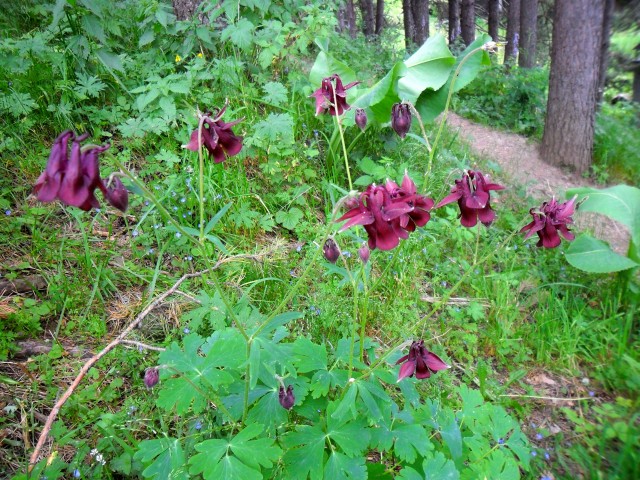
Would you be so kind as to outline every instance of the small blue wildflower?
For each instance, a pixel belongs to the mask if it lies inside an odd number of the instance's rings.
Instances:
[[[132,232],[132,236],[135,237],[137,237],[139,235],[139,231],[136,229],[135,228]]]
[[[176,232],[175,236],[176,238],[180,238],[181,237],[181,233],[180,232]]]
[[[176,207],[175,205],[173,208],[174,211],[177,211],[178,209],[177,205]]]
[[[442,281],[441,284],[443,287],[447,287],[447,285],[448,285],[446,281]]]
[[[426,248],[423,248],[422,250],[423,251],[421,252],[426,254]]]
[[[158,229],[161,225],[157,224],[156,223],[153,227],[154,229]]]
[[[536,451],[532,451],[531,454],[534,458],[535,457],[537,456],[537,452]]]
[[[547,452],[545,452],[544,455],[545,460],[548,460],[546,461],[550,460],[550,454]]]
[[[505,439],[501,438],[499,439],[498,440],[498,444],[502,445],[504,444],[504,440]]]
[[[530,423],[532,429],[536,429],[537,428],[536,424],[532,422],[531,425]]]
[[[541,477],[540,476],[540,480],[551,480],[553,479],[549,476],[545,475]]]
[[[200,431],[202,427],[202,423],[199,419],[198,422],[197,420],[194,426],[195,429],[199,431],[199,429]]]
[[[101,209],[99,208],[97,208],[95,209],[96,213],[100,213],[101,211]]]
[[[190,186],[191,184],[191,180],[192,182],[191,178],[187,178],[185,182],[187,186]]]
[[[186,214],[182,214],[182,217],[185,218],[188,216]]]
[[[5,215],[10,216],[12,212],[10,209],[8,209],[5,211]]]
[[[296,273],[295,270],[291,269],[293,270],[289,270],[291,271],[289,272],[291,277],[296,277]]]
[[[537,433],[535,437],[537,441],[538,440],[541,440],[545,437],[540,433]]]
[[[513,250],[514,248],[514,251],[518,249],[518,245],[514,245]]]
[[[351,258],[352,255],[351,252],[347,251],[343,251],[345,252],[342,252],[344,257],[347,258]]]
[[[144,204],[145,206],[149,206],[150,202],[149,201],[145,201]]]
[[[155,190],[159,190],[160,188],[160,186],[159,185],[155,185],[154,188]]]
[[[129,415],[131,415],[138,409],[133,405],[129,407],[128,412]]]
[[[301,244],[300,246],[299,244],[296,248],[297,253],[298,252],[301,252],[302,248]]]
[[[589,391],[588,393],[590,397],[594,397],[595,396],[595,392],[593,391]]]
[[[191,212],[190,210],[188,213],[189,216],[192,216],[193,214],[192,210]]]
[[[172,197],[175,197],[176,196],[176,192],[174,191],[172,191],[171,194]]]
[[[152,254],[154,253],[154,249],[153,248],[149,248],[148,253],[148,254]]]
[[[79,469],[75,469],[73,472],[73,477],[75,478],[79,478],[81,477],[81,473],[80,473]]]
[[[221,194],[217,194],[215,198],[217,200],[221,199],[222,197],[222,195]]]
[[[317,138],[319,134],[318,130],[313,129],[315,130],[313,130],[314,137],[316,137]]]
[[[190,333],[190,329],[187,327],[186,326],[183,330],[184,334],[188,334]]]
[[[180,200],[181,203],[185,203],[186,202],[186,198],[184,197],[183,196]]]
[[[479,269],[475,269],[474,272],[475,274],[479,274],[480,273]]]
[[[186,257],[187,259],[187,261],[192,261],[193,259],[194,258],[190,255]]]

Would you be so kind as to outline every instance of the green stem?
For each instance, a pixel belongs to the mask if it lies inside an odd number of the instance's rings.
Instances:
[[[356,326],[358,322],[358,300],[359,294],[357,282],[359,281],[357,275],[352,281],[354,291],[353,300],[353,318],[351,324],[351,339],[350,346],[349,365],[348,372],[349,370],[348,378],[351,378],[353,370],[353,361],[355,345],[356,331]]]
[[[202,246],[204,243],[204,226],[205,228],[204,219],[204,158],[202,148],[202,133],[204,122],[206,116],[202,115],[199,120],[198,131],[198,146],[199,168],[199,214],[200,218],[199,233],[199,242]]]
[[[251,377],[250,364],[251,366],[250,357],[252,344],[252,340],[250,338],[247,342],[246,352],[247,360],[247,364],[245,370],[245,383],[243,405],[243,411],[242,420],[244,424],[248,413],[249,403],[249,395],[250,389]]]
[[[454,90],[455,83],[460,73],[463,66],[469,58],[470,58],[477,52],[484,49],[484,45],[469,52],[461,61],[454,73],[449,90],[445,106],[435,140],[431,152],[430,151],[429,165],[432,165],[433,158],[442,133],[443,128],[446,122],[446,118],[448,113],[451,100]]]
[[[366,326],[368,318],[368,300],[369,302],[366,268],[366,264],[363,264],[362,271],[363,284],[364,292],[361,319],[360,344],[360,349],[359,356],[362,363],[364,360],[364,342]]]
[[[352,191],[353,189],[351,178],[346,145],[344,137],[344,133],[342,127],[342,123],[341,121],[342,117],[338,115],[337,108],[337,100],[335,88],[333,90],[335,116],[341,141],[342,148],[345,162],[345,166],[347,174],[349,186],[349,191]]]
[[[415,107],[411,102],[405,102],[410,108],[413,114],[416,118],[420,127],[423,137],[425,141],[425,145],[429,154],[428,164],[427,169],[425,176],[425,182],[431,171],[432,163],[432,157],[431,155],[432,149],[428,139],[424,125],[421,116]],[[427,185],[424,182],[423,185]]]
[[[476,243],[474,253],[474,259],[473,261],[476,265],[479,246],[480,233],[481,223],[476,224]]]

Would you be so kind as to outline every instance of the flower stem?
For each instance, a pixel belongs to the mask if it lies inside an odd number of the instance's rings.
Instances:
[[[409,107],[413,114],[416,118],[421,129],[422,135],[425,141],[425,145],[429,154],[428,164],[427,169],[425,176],[426,177],[430,174],[432,165],[432,155],[431,157],[432,148],[429,142],[423,122],[421,116],[415,107],[411,102],[405,102]]]
[[[202,148],[202,132],[204,123],[206,116],[202,115],[199,120],[198,131],[198,146],[199,168],[199,213],[200,219],[199,232],[199,241],[201,245],[204,245],[204,195],[204,158]]]
[[[245,370],[245,383],[243,403],[243,411],[242,420],[244,424],[248,413],[249,403],[249,397],[251,378],[251,373],[250,366],[251,364],[250,359],[252,343],[252,339],[248,339],[246,349],[247,360],[247,364]]]
[[[350,169],[349,167],[347,150],[342,127],[342,117],[338,115],[337,107],[338,108],[336,93],[334,87],[333,91],[335,116],[336,121],[341,141],[342,148],[345,162],[345,166],[348,179],[349,187],[349,191],[353,190],[352,182],[350,174]]]
[[[362,270],[362,274],[364,293],[362,305],[361,319],[360,342],[360,348],[359,357],[361,362],[365,361],[364,360],[364,343],[366,326],[368,318],[368,290],[366,268],[366,264],[363,263]]]

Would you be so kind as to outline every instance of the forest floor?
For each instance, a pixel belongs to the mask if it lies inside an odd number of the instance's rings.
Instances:
[[[520,185],[526,189],[526,193],[536,199],[546,201],[554,195],[560,199],[564,199],[564,192],[570,188],[590,186],[602,188],[602,185],[597,185],[582,176],[545,163],[539,152],[539,145],[536,141],[521,135],[498,130],[475,123],[450,111],[447,117],[447,123],[452,130],[458,132],[461,138],[470,148],[474,155],[493,161],[500,166],[504,182],[515,186]],[[617,253],[625,254],[629,244],[628,232],[618,223],[603,216],[584,212],[575,216],[577,230],[592,230],[596,237],[608,242]]]

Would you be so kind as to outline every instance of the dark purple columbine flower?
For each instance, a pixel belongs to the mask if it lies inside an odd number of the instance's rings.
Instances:
[[[370,250],[365,242],[358,250],[358,254],[362,262],[365,264],[367,263],[370,257]]]
[[[214,159],[214,163],[221,163],[228,157],[236,155],[241,151],[243,144],[243,137],[235,135],[231,128],[239,123],[244,119],[237,120],[227,123],[221,120],[226,110],[227,104],[212,118],[212,112],[206,112],[203,120],[202,137],[202,144],[208,151],[210,155]],[[182,147],[194,151],[199,151],[199,129],[196,129],[191,135],[189,143]]]
[[[469,171],[464,173],[460,180],[455,180],[455,185],[452,189],[452,193],[439,202],[434,208],[438,208],[457,200],[461,213],[461,224],[466,227],[474,227],[479,219],[485,226],[489,226],[497,216],[490,206],[490,190],[501,190],[506,187],[496,184],[487,182],[481,172],[477,171]]]
[[[285,391],[284,387],[282,386],[279,387],[279,401],[282,407],[288,410],[292,408],[295,403],[295,396],[293,390],[293,385],[289,385]]]
[[[331,263],[335,264],[340,255],[340,250],[335,242],[332,238],[328,238],[325,242],[323,249],[323,253],[325,258]]]
[[[115,178],[113,190],[106,187],[103,180],[100,176],[99,163],[99,155],[110,147],[109,143],[103,146],[88,145],[83,148],[80,143],[87,138],[88,134],[77,136],[71,131],[65,131],[54,142],[45,171],[39,176],[33,191],[39,200],[46,203],[59,199],[64,205],[75,206],[86,211],[100,206],[95,194],[95,190],[100,188],[108,203],[124,212],[128,205],[128,192],[120,180]],[[70,157],[68,157],[68,141],[73,139]]]
[[[411,125],[412,118],[410,108],[408,104],[404,103],[397,103],[393,105],[391,115],[391,125],[393,129],[401,138],[405,138],[406,134],[409,132]]]
[[[445,363],[435,354],[427,350],[422,339],[412,343],[408,354],[400,358],[395,365],[403,363],[399,371],[398,382],[407,377],[411,377],[415,374],[416,378],[421,379],[429,378],[432,374],[451,367]]]
[[[343,215],[338,221],[348,220],[339,230],[343,231],[355,225],[362,225],[368,235],[368,245],[370,249],[390,250],[396,247],[401,239],[406,239],[416,226],[423,227],[429,220],[431,215],[427,212],[433,207],[433,199],[417,194],[414,182],[406,174],[401,186],[389,181],[383,186],[370,185],[359,197],[358,204]]]
[[[355,122],[358,127],[363,131],[365,130],[367,123],[367,116],[365,110],[361,108],[357,108],[359,109],[356,109],[355,118]]]
[[[314,92],[310,97],[315,97],[316,101],[316,115],[327,112],[331,115],[341,115],[351,107],[346,102],[347,90],[360,83],[359,81],[352,82],[344,86],[338,74],[335,74],[322,80],[321,87]]]
[[[147,388],[151,388],[157,384],[159,380],[159,369],[156,367],[150,367],[145,370],[144,383]]]
[[[575,210],[576,195],[570,201],[559,204],[554,197],[550,202],[544,202],[537,213],[534,208],[529,211],[534,220],[520,230],[521,233],[527,232],[524,239],[526,239],[537,233],[539,240],[537,243],[537,247],[554,248],[560,245],[561,241],[559,233],[567,240],[571,242],[576,236],[566,227],[574,222],[572,216]]]

